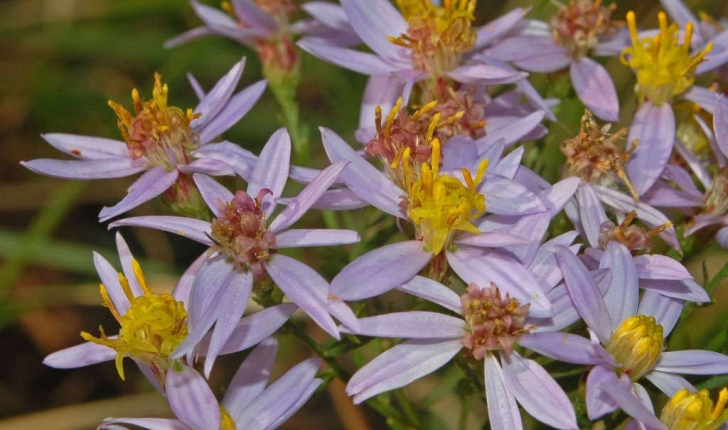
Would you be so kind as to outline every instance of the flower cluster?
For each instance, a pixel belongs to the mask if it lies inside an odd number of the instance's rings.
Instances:
[[[616,20],[616,7],[597,0],[572,0],[550,6],[551,18],[531,20],[528,9],[515,9],[483,26],[476,26],[476,0],[341,0],[340,4],[312,1],[300,5],[312,18],[299,20],[300,6],[291,0],[233,0],[220,10],[192,1],[192,7],[204,24],[167,42],[171,46],[218,34],[236,40],[259,56],[266,80],[235,93],[245,63],[242,59],[207,94],[192,80],[200,101],[196,109],[171,106],[169,89],[157,73],[149,100],[132,90],[132,108],[110,101],[123,141],[66,134],[45,134],[45,140],[77,160],[33,160],[21,163],[36,173],[71,179],[113,178],[144,172],[119,203],[100,212],[102,223],[159,196],[172,213],[116,219],[108,228],[144,227],[169,232],[209,247],[184,273],[172,294],[155,294],[119,232],[116,236],[122,274],[97,253],[93,257],[101,282],[101,301],[119,323],[119,335],[80,333],[86,343],[49,355],[44,364],[68,369],[113,360],[123,380],[125,358],[131,358],[166,399],[177,418],[108,418],[99,428],[269,429],[280,425],[335,376],[343,380],[354,404],[370,400],[395,428],[417,428],[428,413],[424,404],[414,408],[401,390],[394,401],[386,395],[442,368],[457,369],[464,406],[469,395],[483,398],[491,429],[524,429],[522,411],[546,427],[562,429],[601,428],[717,429],[727,421],[725,388],[714,405],[707,390],[720,384],[728,370],[725,339],[701,349],[681,349],[669,336],[698,305],[709,303],[718,276],[702,286],[682,263],[715,244],[728,250],[728,108],[719,76],[708,89],[695,83],[728,61],[728,34],[697,21],[678,0],[664,0],[657,30],[638,31],[635,12]],[[354,147],[330,128],[320,127],[322,148],[312,146],[301,123],[295,93],[302,73],[299,48],[322,60],[368,76]],[[258,155],[220,137],[252,108],[268,85],[279,102],[285,127],[274,132]],[[279,329],[300,337],[318,357],[302,361],[266,389],[277,348]],[[568,67],[571,88],[561,97],[586,108],[570,124],[560,100],[539,94],[528,73],[548,73],[549,79]],[[218,356],[252,348],[220,400],[207,381]],[[595,56],[619,57],[621,67],[634,71],[634,109],[621,104],[609,70]],[[289,317],[298,309],[332,339],[319,345]],[[307,248],[334,247],[341,257],[322,262]],[[214,177],[235,175],[247,185],[232,191]],[[328,166],[320,170],[308,166],[311,154],[326,152]],[[690,118],[676,114],[681,98],[692,103]],[[317,209],[325,211],[326,228],[316,225]],[[340,355],[359,348],[357,359],[342,361]],[[298,195],[289,198],[288,178],[297,183]],[[665,396],[670,398],[660,415],[654,407]],[[352,218],[377,220],[366,229]],[[327,365],[326,376],[316,377],[322,359]],[[555,141],[556,128],[569,135]],[[251,314],[251,301],[264,309]],[[680,375],[703,375],[692,382]]]

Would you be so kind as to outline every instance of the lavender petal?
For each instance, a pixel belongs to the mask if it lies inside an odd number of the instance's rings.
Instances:
[[[570,73],[573,86],[579,98],[589,110],[590,110],[600,119],[611,122],[617,122],[619,119],[619,102],[614,84],[609,74],[603,66],[595,61],[588,57],[583,57],[572,62],[570,66]]]
[[[340,339],[336,325],[327,310],[327,294],[329,290],[329,284],[317,272],[306,265],[292,258],[279,254],[273,254],[265,264],[266,271],[276,284],[286,295],[312,318],[319,326],[336,339]]]
[[[160,195],[174,184],[179,174],[178,170],[173,170],[169,172],[160,167],[154,167],[146,172],[140,177],[129,187],[127,195],[118,203],[114,206],[110,207],[104,207],[99,214],[99,219],[102,223],[118,215],[136,207]]]
[[[363,299],[376,296],[401,285],[413,278],[431,259],[432,254],[422,250],[423,242],[415,241],[408,241],[387,245],[373,250],[361,256],[343,268],[332,281],[330,294],[346,301]]]

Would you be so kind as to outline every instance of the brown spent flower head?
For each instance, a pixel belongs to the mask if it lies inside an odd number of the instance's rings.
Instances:
[[[132,97],[134,104],[134,115],[121,105],[109,99],[108,103],[118,117],[118,126],[127,145],[130,157],[134,159],[146,157],[150,164],[172,170],[179,164],[187,164],[190,160],[189,153],[200,146],[199,134],[190,128],[190,123],[202,115],[193,113],[192,109],[183,110],[175,106],[167,106],[168,86],[162,83],[160,74],[155,72],[155,81],[152,100],[145,101],[140,97],[137,89],[132,89]]]
[[[605,124],[600,128],[589,110],[586,110],[581,119],[580,131],[576,137],[564,141],[560,148],[566,159],[562,177],[577,176],[587,182],[609,186],[615,181],[615,174],[627,188],[635,201],[639,201],[639,196],[628,178],[623,166],[638,146],[638,140],[633,141],[631,149],[623,150],[616,145],[616,141],[623,138],[628,130],[624,128],[613,134],[608,133],[612,124]]]
[[[405,148],[409,148],[412,161],[418,163],[427,162],[431,156],[431,140],[436,137],[443,142],[456,135],[468,136],[475,139],[485,136],[485,127],[487,123],[484,117],[484,103],[475,99],[474,89],[466,91],[453,89],[445,79],[438,79],[432,95],[433,100],[425,104],[413,114],[409,115],[400,98],[383,122],[381,108],[377,107],[375,113],[375,124],[377,132],[374,138],[366,145],[365,150],[368,156],[380,156],[390,164],[400,157]]]
[[[268,230],[266,226],[266,215],[261,206],[262,201],[265,196],[272,193],[269,189],[262,189],[254,200],[244,191],[238,191],[233,199],[227,203],[219,201],[217,206],[225,215],[214,219],[211,224],[211,238],[221,253],[234,261],[234,265],[239,268],[250,268],[256,277],[264,272],[262,264],[275,250],[276,237],[274,233]]]
[[[509,355],[512,351],[512,347],[521,335],[528,332],[531,328],[525,326],[525,320],[530,304],[520,305],[518,300],[511,298],[508,293],[503,299],[497,286],[493,283],[488,287],[481,288],[472,282],[467,288],[467,293],[461,297],[461,301],[465,320],[470,326],[470,333],[466,333],[462,340],[463,345],[470,350],[472,355],[477,359],[483,359],[488,351],[504,350]]]
[[[571,0],[568,5],[557,3],[560,9],[549,21],[555,41],[566,48],[574,58],[586,57],[591,50],[595,48],[599,41],[600,36],[614,34],[618,28],[624,26],[624,22],[611,20],[611,15],[617,5],[601,6],[601,0]]]
[[[668,222],[649,231],[641,227],[630,224],[637,216],[637,211],[631,211],[618,226],[609,221],[602,223],[598,239],[599,245],[602,249],[606,249],[607,245],[610,240],[615,240],[620,242],[632,252],[639,251],[650,252],[652,244],[652,237],[657,235],[672,226],[672,222]]]

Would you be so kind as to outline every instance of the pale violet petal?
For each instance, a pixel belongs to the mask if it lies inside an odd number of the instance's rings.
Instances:
[[[146,172],[140,177],[129,187],[127,195],[118,203],[114,206],[110,207],[104,207],[99,214],[99,219],[102,223],[118,215],[136,207],[160,195],[174,184],[179,174],[178,170],[167,171],[160,167],[154,167]]]
[[[451,289],[432,279],[420,276],[416,276],[408,282],[396,288],[399,290],[430,301],[446,308],[457,314],[462,314],[462,306],[460,296]]]
[[[611,284],[608,288],[604,298],[612,322],[621,322],[635,314],[638,306],[639,292],[638,278],[636,269],[630,252],[624,245],[617,241],[609,241],[608,245],[603,254],[599,266],[600,269],[610,269],[612,276]]]
[[[346,388],[346,393],[353,397],[354,403],[358,404],[380,393],[404,386],[440,368],[452,359],[462,348],[461,340],[431,340],[416,339],[406,341],[386,351],[356,372],[349,381]]]
[[[407,312],[399,312],[358,319],[359,328],[354,331],[344,327],[342,331],[362,335],[374,337],[409,338],[422,339],[461,339],[469,327],[463,319],[433,312],[421,311],[409,311]]]
[[[267,85],[266,81],[258,81],[231,97],[220,112],[219,112],[199,130],[200,141],[204,143],[209,142],[226,131],[248,113],[262,95]]]
[[[377,248],[361,256],[343,268],[332,281],[330,294],[344,300],[359,300],[376,296],[401,285],[413,278],[431,259],[432,254],[423,250],[423,243],[419,241],[406,241]]]
[[[330,62],[338,66],[364,74],[372,76],[388,76],[395,72],[396,68],[375,55],[346,48],[339,47],[310,38],[299,41],[297,45],[307,52],[323,61]]]
[[[276,242],[275,247],[279,249],[286,248],[324,246],[348,244],[359,242],[360,236],[356,231],[339,229],[291,229],[276,234]]]
[[[257,344],[267,337],[272,335],[289,320],[294,311],[299,307],[293,303],[282,303],[247,316],[240,320],[220,352],[220,355],[228,354],[244,350]],[[201,355],[207,340],[207,337],[200,342]]]
[[[108,361],[114,360],[117,354],[116,350],[109,347],[91,342],[87,342],[55,352],[45,357],[43,361],[43,365],[59,369],[68,369],[82,367]],[[110,336],[111,339],[117,336]]]
[[[38,159],[20,162],[21,165],[36,173],[47,176],[68,179],[97,179],[116,178],[129,176],[147,169],[148,167],[145,161],[140,162],[126,157],[116,157],[116,158],[81,160],[72,160]]]
[[[401,57],[402,48],[389,41],[388,36],[398,37],[408,32],[408,24],[396,8],[388,0],[371,0],[363,2],[358,0],[342,0],[341,4],[345,11],[351,25],[364,42],[378,55],[386,59],[393,60]]]
[[[484,361],[484,367],[486,400],[490,422],[493,430],[498,430],[519,429],[523,428],[522,422],[516,399],[510,391],[506,383],[503,372],[497,359],[493,354],[486,354]]]
[[[114,228],[122,226],[131,226],[152,228],[170,232],[196,241],[209,246],[214,245],[210,237],[211,231],[210,222],[190,218],[171,216],[142,216],[127,218],[110,223],[109,228]]]
[[[319,326],[336,339],[340,338],[336,325],[327,310],[327,294],[329,290],[329,284],[317,272],[306,265],[290,257],[279,254],[274,254],[265,263],[265,267],[268,274],[276,284],[286,295],[312,318]]]
[[[339,161],[326,168],[293,199],[288,203],[286,207],[270,224],[269,230],[275,233],[289,227],[304,215],[306,212],[334,182],[338,177],[342,171],[349,163],[348,161]]]
[[[588,57],[583,57],[572,62],[570,66],[570,71],[573,87],[579,98],[589,110],[593,112],[595,116],[605,121],[616,122],[619,120],[619,102],[614,84],[609,74],[602,65]]]
[[[224,216],[224,209],[234,198],[233,194],[230,191],[215,180],[206,175],[200,174],[193,174],[193,179],[203,199],[214,215],[214,216],[219,218]]]
[[[58,133],[49,133],[41,135],[49,144],[65,153],[81,159],[90,159],[129,158],[129,152],[125,142],[106,138]]]
[[[644,194],[654,183],[662,173],[671,155],[675,137],[675,117],[671,105],[666,102],[657,107],[649,101],[638,108],[629,131],[628,142],[632,142],[638,138],[639,144],[627,164],[627,174],[639,195]]]
[[[511,354],[501,353],[501,362],[503,370],[504,382],[518,402],[529,414],[547,425],[560,429],[578,429],[575,412],[571,402],[563,390],[542,366],[534,361],[521,356],[514,350]]]
[[[612,322],[605,303],[593,279],[585,267],[571,251],[564,247],[556,247],[555,251],[558,264],[564,275],[564,281],[570,296],[580,314],[587,324],[589,328],[597,334],[601,342],[606,343],[609,339],[614,328],[618,322]]]
[[[201,429],[219,429],[221,418],[218,403],[207,382],[197,371],[186,365],[170,366],[167,372],[165,383],[165,390],[171,408],[175,415],[190,426]]]
[[[210,123],[221,110],[225,107],[242,75],[246,60],[244,56],[240,61],[233,66],[224,77],[220,79],[195,108],[194,112],[202,115],[191,122],[191,128],[199,132],[204,131],[206,125]]]
[[[660,357],[653,370],[668,373],[677,373],[699,375],[715,375],[728,373],[728,356],[713,351],[695,350],[683,350],[681,351],[671,351],[663,352]]]
[[[221,403],[233,419],[237,421],[242,413],[264,390],[268,382],[270,375],[278,350],[278,343],[276,339],[271,337],[260,343],[246,358],[237,370],[230,383],[223,399]]]
[[[684,300],[669,297],[654,291],[645,290],[642,297],[637,313],[640,315],[646,315],[655,317],[657,324],[661,325],[663,329],[663,336],[667,337],[671,332],[679,318],[683,308]]]
[[[567,333],[555,332],[538,332],[523,335],[518,342],[521,346],[535,351],[541,354],[564,362],[585,365],[596,365],[603,361],[595,351],[593,345],[589,339],[579,336]]]
[[[268,189],[272,192],[272,196],[267,196],[262,205],[265,212],[270,213],[275,206],[270,200],[280,197],[287,180],[289,171],[291,151],[291,141],[290,136],[285,128],[281,128],[272,134],[261,153],[249,180],[248,181],[247,194],[255,198],[261,190]]]
[[[249,302],[252,290],[253,282],[253,276],[252,271],[245,272],[237,270],[233,272],[235,276],[230,282],[230,286],[224,291],[219,304],[215,309],[217,316],[214,327],[206,353],[204,368],[204,375],[209,378],[212,367],[217,357],[221,352],[241,319]]]
[[[495,251],[487,252],[476,249],[469,249],[463,247],[454,252],[447,251],[447,259],[455,273],[466,283],[475,283],[481,288],[490,287],[492,282],[504,293],[508,293],[512,297],[517,299],[523,304],[530,303],[529,315],[537,317],[548,317],[551,313],[551,305],[547,298],[545,293],[535,279],[522,264],[506,254]]]

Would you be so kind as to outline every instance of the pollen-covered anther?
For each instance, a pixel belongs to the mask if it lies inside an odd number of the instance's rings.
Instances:
[[[439,173],[440,155],[440,142],[435,138],[432,143],[432,160],[430,164],[426,163],[421,164],[418,177],[412,181],[406,181],[405,188],[408,194],[404,205],[408,216],[415,225],[417,238],[425,244],[425,249],[437,255],[448,246],[455,231],[463,231],[475,234],[481,233],[471,222],[484,214],[486,208],[484,195],[476,190],[483,179],[488,164],[486,160],[481,161],[475,179],[467,169],[462,169],[464,182],[457,178]],[[404,173],[409,171],[409,159],[404,159]]]
[[[625,48],[621,55],[622,63],[632,68],[637,75],[636,93],[658,106],[665,102],[670,102],[673,96],[681,94],[691,87],[694,81],[694,74],[698,65],[704,61],[704,57],[712,50],[712,43],[708,43],[703,49],[694,55],[690,54],[690,47],[694,26],[692,22],[688,22],[685,27],[683,43],[679,45],[679,26],[675,23],[668,26],[667,17],[663,12],[659,12],[659,33],[652,37],[639,38],[637,31],[635,15],[631,10],[626,16],[632,43],[632,47]]]
[[[136,88],[132,92],[132,97],[134,104],[134,115],[116,102],[108,101],[109,105],[117,115],[119,128],[126,143],[131,159],[137,159],[145,157],[151,165],[158,166],[171,170],[180,164],[187,164],[190,160],[189,153],[200,146],[199,134],[190,128],[190,123],[201,115],[193,113],[192,109],[183,110],[177,107],[167,105],[168,93],[168,86],[162,83],[160,74],[155,73],[155,82],[152,99],[147,101],[141,99]]]
[[[611,16],[617,5],[602,6],[602,0],[572,0],[567,5],[559,4],[559,9],[556,15],[551,18],[549,22],[555,41],[565,47],[574,58],[586,56],[595,48],[599,41],[599,37],[613,34],[625,24],[620,21],[612,21]]]
[[[607,245],[610,240],[615,240],[620,242],[631,251],[644,251],[649,252],[651,249],[653,237],[659,234],[672,226],[672,222],[669,221],[651,230],[647,230],[641,227],[631,224],[637,215],[637,211],[631,211],[617,227],[610,220],[601,224],[598,240],[599,244],[602,249],[606,249]]]
[[[218,202],[219,209],[223,215],[214,219],[211,224],[211,238],[221,253],[233,260],[235,266],[241,268],[250,268],[256,276],[263,274],[264,270],[262,264],[274,251],[276,240],[275,234],[266,228],[266,215],[261,206],[262,201],[267,194],[271,194],[271,190],[263,189],[254,199],[242,191],[238,191],[230,202]]]
[[[635,315],[624,320],[613,332],[605,348],[614,358],[617,368],[614,370],[621,374],[626,374],[633,381],[639,380],[652,369],[662,353],[663,341],[663,329],[661,325],[657,324],[655,318],[651,316]]]
[[[511,298],[507,293],[504,299],[497,286],[493,283],[488,287],[481,288],[472,282],[467,288],[467,293],[460,297],[465,320],[470,325],[470,332],[464,335],[462,342],[475,358],[481,359],[490,351],[503,350],[510,355],[513,345],[521,335],[532,329],[526,326],[525,320],[530,304],[520,305],[518,300]]]
[[[402,14],[409,24],[407,33],[396,36],[389,36],[390,42],[411,49],[413,62],[420,71],[429,71],[434,77],[440,77],[459,64],[461,54],[472,49],[476,39],[476,33],[472,28],[476,0],[444,0],[442,6],[433,5],[431,0],[397,0],[397,4]]]
[[[188,335],[187,312],[184,303],[167,294],[153,294],[148,290],[144,276],[138,264],[134,259],[133,264],[135,274],[144,294],[134,297],[127,279],[119,272],[120,284],[131,306],[123,316],[118,311],[111,300],[105,286],[100,286],[103,302],[120,324],[118,338],[108,338],[101,326],[99,339],[86,332],[80,333],[84,339],[117,350],[116,365],[120,377],[124,380],[123,358],[127,356],[151,365],[153,372],[161,377],[160,382],[164,381],[163,376],[169,365],[168,358]]]
[[[665,424],[669,430],[716,430],[728,420],[728,410],[725,410],[725,406],[728,401],[728,389],[724,388],[719,392],[718,401],[713,405],[709,391],[705,389],[691,393],[687,388],[683,388],[674,394],[667,404],[663,408],[660,419]]]
[[[635,201],[639,201],[639,196],[631,183],[623,166],[636,149],[638,144],[637,139],[633,142],[631,148],[627,150],[621,149],[617,142],[627,134],[628,129],[624,128],[615,133],[609,133],[612,124],[606,124],[600,127],[589,110],[586,110],[581,119],[580,131],[576,137],[565,140],[559,148],[566,157],[563,173],[563,177],[578,176],[587,182],[607,186],[613,186],[616,180],[620,180],[629,191]]]

